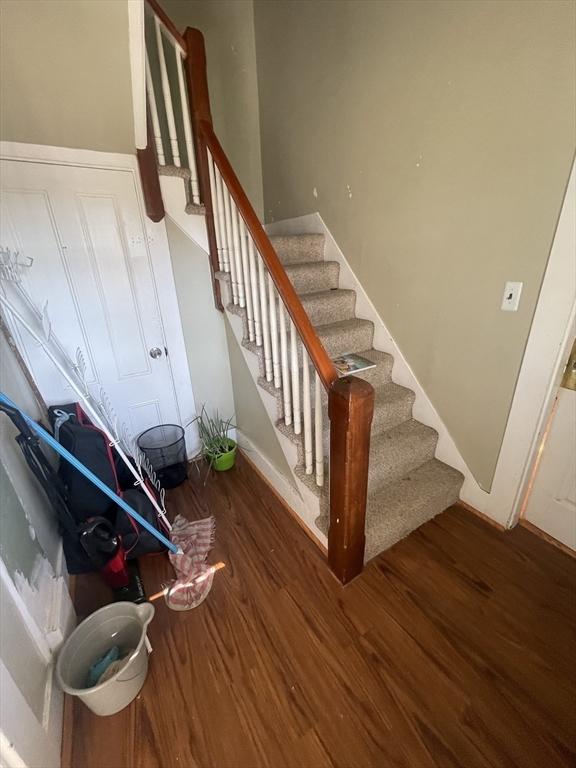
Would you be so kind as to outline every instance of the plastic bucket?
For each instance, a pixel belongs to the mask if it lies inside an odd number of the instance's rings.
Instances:
[[[151,464],[162,485],[167,489],[173,488],[181,484],[187,478],[187,463],[185,437],[185,430],[178,424],[163,424],[148,429],[141,433],[137,440],[137,444]]]
[[[226,471],[230,469],[234,466],[235,462],[237,446],[234,441],[229,440],[230,449],[228,452],[212,457],[212,466],[217,471]]]
[[[149,603],[138,605],[128,602],[117,602],[101,608],[83,621],[72,633],[61,649],[56,666],[56,678],[59,685],[66,693],[79,697],[96,715],[111,715],[126,707],[137,695],[145,682],[148,666],[148,653],[146,645],[146,630],[154,614],[154,607]],[[109,680],[88,688],[88,676],[91,665],[105,654],[112,646],[118,646],[125,660]]]

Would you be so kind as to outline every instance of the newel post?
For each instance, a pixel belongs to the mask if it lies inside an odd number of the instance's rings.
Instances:
[[[155,145],[151,125],[149,110],[147,108],[147,146],[143,149],[137,149],[137,158],[146,212],[147,216],[154,222],[158,222],[162,220],[165,214],[158,172],[158,164]]]
[[[330,443],[330,522],[328,538],[328,558],[331,569],[341,583],[346,584],[363,570],[365,543],[365,523],[371,426],[374,404],[374,390],[370,384],[359,378],[348,376],[336,380],[329,391]]]
[[[215,304],[216,308],[223,312],[223,305],[221,299],[219,282],[215,277],[215,272],[219,269],[216,236],[211,191],[207,149],[202,132],[202,123],[208,123],[211,127],[212,123],[207,77],[206,58],[203,34],[197,29],[188,27],[184,33],[187,55],[184,63],[187,77],[188,99],[190,105],[195,146],[201,200],[205,208],[208,242],[210,254],[210,263]]]

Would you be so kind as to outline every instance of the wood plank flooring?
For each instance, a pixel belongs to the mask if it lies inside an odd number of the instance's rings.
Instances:
[[[154,647],[147,683],[131,707],[112,717],[98,718],[77,702],[72,709],[72,768],[369,768],[551,768],[576,765],[576,602],[575,597],[576,561],[522,528],[503,534],[456,505],[372,562],[361,577],[342,589],[328,571],[322,555],[241,457],[235,470],[210,477],[206,485],[196,477],[170,494],[171,509],[195,518],[215,514],[218,534],[210,561],[224,560],[228,566],[217,574],[209,598],[196,610],[176,614],[160,602],[149,634]],[[86,614],[108,599],[96,576],[79,578],[76,597],[79,614]],[[150,594],[171,574],[166,558],[157,556],[142,560],[142,571]]]

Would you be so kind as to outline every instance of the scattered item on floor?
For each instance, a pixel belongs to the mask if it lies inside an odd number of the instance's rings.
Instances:
[[[164,490],[153,469],[132,438],[126,426],[118,417],[106,392],[101,387],[97,398],[92,395],[87,380],[87,367],[85,358],[80,348],[76,350],[75,360],[71,359],[53,331],[45,304],[41,312],[23,286],[20,268],[15,267],[10,258],[0,258],[0,277],[5,291],[0,291],[0,309],[4,316],[8,316],[37,342],[57,370],[64,378],[82,403],[92,423],[103,432],[110,447],[124,469],[132,478],[132,483],[138,485],[150,502],[166,530],[170,530],[164,503]]]
[[[215,532],[215,521],[213,517],[206,518],[196,521],[190,521],[179,515],[174,520],[171,534],[173,542],[181,548],[183,554],[170,554],[169,557],[177,575],[176,581],[170,585],[170,589],[166,596],[166,603],[172,610],[189,610],[201,604],[207,596],[212,585],[215,568],[206,564],[207,556],[213,545]]]
[[[132,476],[114,453],[103,431],[94,425],[77,402],[50,407],[49,416],[54,432],[55,439],[96,476],[142,516],[155,528],[159,529],[162,522],[148,497],[138,485],[135,489]],[[66,488],[68,505],[79,523],[94,516],[104,516],[113,523],[115,531],[122,535],[123,544],[128,558],[134,558],[144,554],[162,551],[164,547],[149,533],[137,524],[121,509],[111,503],[110,498],[73,466],[67,462],[61,462],[58,472]]]
[[[376,367],[375,363],[367,358],[364,357],[357,354],[350,353],[341,355],[333,359],[332,361],[340,376],[358,373]]]
[[[185,429],[179,425],[173,424],[164,424],[148,428],[137,437],[137,444],[152,466],[164,488],[169,489],[176,487],[185,481],[187,474],[187,463],[185,437]]]
[[[138,560],[128,560],[126,566],[128,577],[128,581],[127,585],[113,590],[114,600],[116,602],[128,601],[133,603],[140,604],[146,601],[146,594],[140,572]]]
[[[209,463],[209,469],[213,468],[218,471],[226,471],[233,467],[235,463],[237,445],[235,441],[228,436],[231,429],[236,428],[232,423],[232,417],[224,420],[216,411],[214,417],[209,416],[203,404],[201,411],[191,423],[197,422],[202,454]]]
[[[81,524],[79,528],[80,534],[80,542],[94,567],[111,589],[115,590],[127,587],[129,582],[129,577],[126,562],[126,553],[121,539],[109,521],[102,517],[94,517]]]
[[[125,707],[137,696],[145,682],[148,666],[148,652],[146,642],[146,630],[156,611],[150,603],[139,605],[127,602],[118,602],[104,607],[89,616],[74,630],[61,649],[56,666],[56,678],[59,685],[66,693],[76,696],[97,715],[112,715]],[[91,667],[103,659],[113,646],[118,647],[119,657],[106,679],[100,679],[96,685],[87,687]]]
[[[75,467],[133,519],[166,547],[170,553],[170,559],[177,576],[174,586],[180,585],[178,589],[171,590],[166,603],[175,610],[187,610],[200,604],[210,591],[214,572],[205,562],[214,540],[215,521],[212,517],[197,521],[189,521],[178,514],[171,529],[171,542],[147,520],[130,506],[78,460],[43,428],[22,411],[4,394],[0,392],[0,405],[18,415],[32,431],[63,458]],[[110,530],[106,533],[100,525],[99,537],[110,536]],[[194,581],[197,577],[207,575],[203,580]],[[107,545],[114,543],[108,540]],[[111,556],[116,557],[117,551]]]
[[[204,572],[192,578],[190,578],[185,582],[181,582],[173,583],[164,587],[162,590],[154,594],[148,598],[151,603],[161,597],[165,597],[167,603],[170,605],[171,599],[176,592],[193,586],[205,580],[215,572],[225,567],[225,563],[221,561],[211,566],[207,565]]]
[[[87,687],[92,687],[99,683],[102,677],[109,667],[120,658],[120,651],[119,647],[115,645],[109,649],[106,653],[95,661],[89,668]]]
[[[43,428],[23,412],[4,394],[0,392],[0,403],[17,409],[24,418],[29,426],[52,448],[63,458],[77,469],[92,483],[109,497],[115,503],[120,507],[137,523],[145,529],[174,554],[179,553],[179,548],[169,540],[147,520],[138,513],[104,483],[90,470],[79,461]]]

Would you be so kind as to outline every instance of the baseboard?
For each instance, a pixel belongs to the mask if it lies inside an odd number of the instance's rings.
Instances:
[[[558,549],[572,558],[576,560],[576,552],[564,544],[530,522],[524,518],[521,518],[518,522],[518,524],[546,542]]]
[[[297,510],[302,506],[303,501],[292,486],[258,450],[250,440],[239,431],[238,440],[239,447],[243,457],[259,476],[290,515],[319,549],[327,556],[327,539],[319,530],[317,536],[307,524]]]
[[[492,518],[485,514],[466,502],[459,500],[457,504],[476,516],[483,520],[487,524],[501,532],[507,532],[510,530]]]

